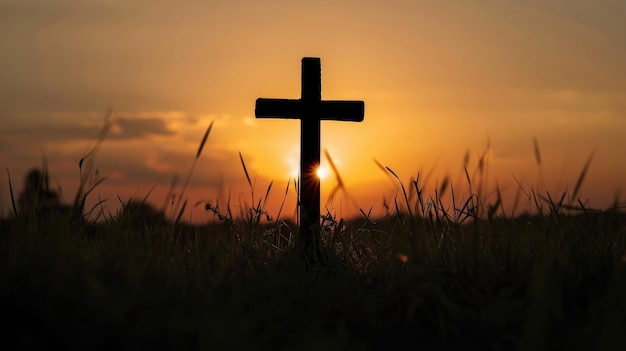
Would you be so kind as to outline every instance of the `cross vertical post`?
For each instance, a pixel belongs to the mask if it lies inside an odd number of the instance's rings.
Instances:
[[[317,173],[320,163],[320,120],[333,120],[362,122],[364,117],[364,101],[325,101],[321,99],[321,63],[319,58],[304,57],[302,61],[301,88],[301,99],[270,99],[260,98],[256,100],[255,114],[256,118],[274,118],[301,119],[301,146],[299,203],[300,207],[300,232],[297,241],[297,247],[306,254],[317,256],[321,247],[320,228],[320,180]]]
[[[319,59],[309,58],[303,58],[302,63],[301,90],[301,101],[304,106],[301,116],[301,128],[300,185],[300,201],[301,205],[300,212],[300,226],[301,238],[298,242],[302,250],[322,244],[317,241],[319,229],[320,207],[320,186],[321,182],[317,174],[317,170],[320,164],[321,123],[318,114],[317,108],[321,100],[321,63]]]

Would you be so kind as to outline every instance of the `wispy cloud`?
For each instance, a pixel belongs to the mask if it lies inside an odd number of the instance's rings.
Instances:
[[[111,136],[112,139],[123,140],[141,138],[153,135],[172,135],[177,134],[169,128],[166,121],[157,117],[141,119],[120,118],[116,119],[113,129],[114,132]]]

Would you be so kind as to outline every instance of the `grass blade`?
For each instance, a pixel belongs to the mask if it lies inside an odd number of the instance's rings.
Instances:
[[[213,126],[214,122],[214,120],[212,120],[204,135],[197,151],[196,158],[200,158],[199,157],[201,154],[205,144]]]
[[[439,196],[442,196],[447,189],[448,186],[450,182],[450,178],[447,174],[446,176],[445,174],[444,179],[441,184],[439,190]]]
[[[585,178],[591,162],[594,156],[594,152],[592,152],[585,163],[580,175],[579,176],[572,194],[571,198],[570,203],[574,200],[575,200],[579,192],[583,182]]]
[[[283,207],[285,203],[289,188],[291,180],[291,177],[288,181],[283,199],[280,206],[276,217],[276,221],[278,222],[280,218],[281,212],[282,214]]]
[[[397,176],[395,172],[388,167],[383,167],[388,171],[399,181],[400,181],[399,177]]]
[[[269,197],[270,192],[273,184],[273,181],[271,181],[268,187],[263,201],[262,210],[265,210]]]
[[[196,156],[188,173],[182,189],[175,207],[175,212],[177,212],[189,182],[198,160],[200,156],[208,137],[213,125],[214,119],[207,129],[199,146]],[[180,211],[184,210],[184,205],[182,210]],[[179,216],[183,214],[181,213]]]
[[[466,151],[464,155],[463,162],[463,168],[467,168],[468,164],[469,166],[470,158],[470,150],[468,149],[466,149]]]
[[[533,137],[533,146],[536,163],[540,166],[541,166],[542,161],[539,147],[537,138],[535,137]]]
[[[7,171],[9,186],[11,202],[13,211],[16,218],[19,218],[19,216],[16,205],[15,200],[12,184],[9,170],[7,168]]]
[[[242,155],[240,151],[239,154],[240,160],[244,170],[246,178],[250,187],[251,189],[252,187],[252,183],[246,166]]]
[[[344,184],[342,179],[334,162],[327,149],[324,150],[325,155],[334,174],[337,182],[337,187],[339,188],[343,188]]]
[[[409,216],[409,218],[413,218],[413,212],[411,208],[409,199],[405,188],[402,182],[399,178],[395,172],[388,167],[384,167],[398,180],[399,185],[400,184],[405,201],[407,207],[407,211]],[[396,208],[398,211],[398,205],[396,200]]]
[[[384,166],[380,163],[380,162],[375,159],[372,159],[379,168],[384,173],[388,176],[391,182],[395,185],[395,181],[392,176],[391,176],[387,170],[389,170]]]
[[[187,204],[188,200],[186,199],[183,203],[183,204],[176,218],[175,222],[176,226],[180,221],[181,219]]]

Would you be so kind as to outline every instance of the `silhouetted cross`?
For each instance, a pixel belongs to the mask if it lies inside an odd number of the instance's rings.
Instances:
[[[300,234],[297,245],[307,253],[314,253],[320,247],[320,180],[317,174],[320,162],[320,120],[352,121],[359,122],[363,121],[364,115],[364,101],[321,101],[321,64],[319,58],[310,58],[306,57],[302,59],[301,94],[301,99],[273,99],[257,98],[255,112],[256,118],[276,118],[301,119],[300,197]]]

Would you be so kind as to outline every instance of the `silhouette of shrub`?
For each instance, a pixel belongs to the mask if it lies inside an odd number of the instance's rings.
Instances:
[[[36,223],[39,229],[45,228],[53,223],[57,223],[64,219],[68,219],[67,223],[70,223],[71,207],[66,205],[62,204],[58,193],[50,189],[49,182],[49,176],[46,169],[33,168],[26,174],[24,182],[24,187],[18,198],[18,204],[17,213],[27,223]]]

